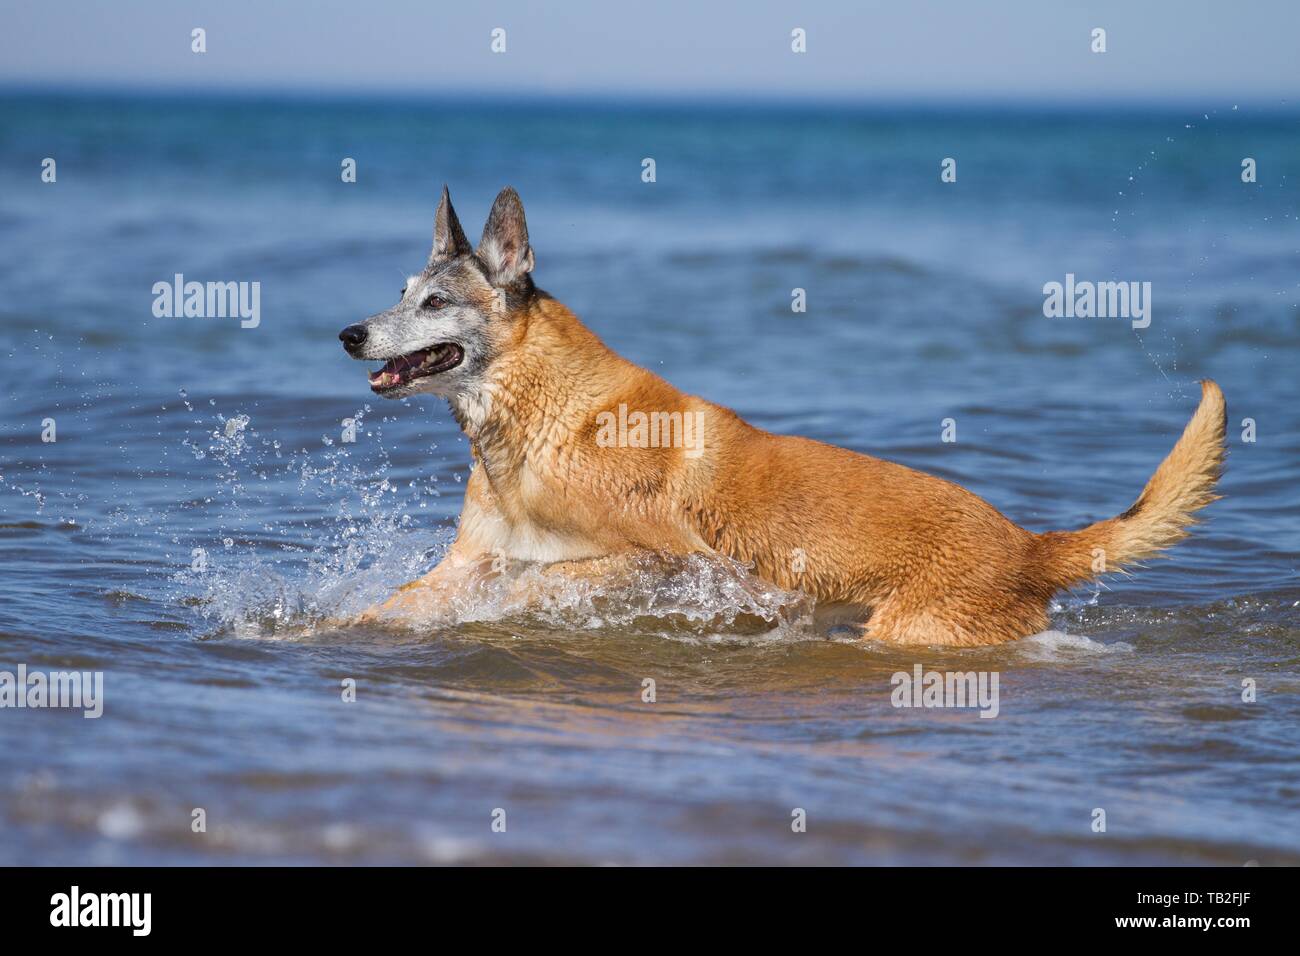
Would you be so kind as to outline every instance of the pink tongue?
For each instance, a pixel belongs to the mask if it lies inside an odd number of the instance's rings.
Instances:
[[[370,374],[370,384],[381,387],[389,387],[397,384],[401,381],[402,373],[411,368],[417,367],[422,364],[427,355],[427,349],[408,355],[389,360],[378,372]]]

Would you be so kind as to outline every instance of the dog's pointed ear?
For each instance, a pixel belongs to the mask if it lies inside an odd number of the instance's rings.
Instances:
[[[487,269],[489,281],[495,286],[503,288],[512,285],[534,269],[535,259],[530,244],[523,205],[516,191],[511,187],[507,187],[498,194],[490,212],[477,252],[479,258]]]
[[[435,225],[433,246],[429,263],[468,254],[473,251],[451,203],[448,187],[444,185],[435,216]]]

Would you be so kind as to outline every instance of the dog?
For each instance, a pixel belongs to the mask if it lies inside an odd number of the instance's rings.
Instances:
[[[473,465],[454,542],[436,568],[362,615],[361,620],[398,622],[452,607],[453,597],[500,559],[536,563],[577,576],[609,574],[637,555],[723,555],[742,563],[767,582],[812,596],[820,614],[851,623],[865,639],[903,644],[989,646],[1042,631],[1053,594],[1155,555],[1185,537],[1197,511],[1213,501],[1225,454],[1226,407],[1217,384],[1203,380],[1200,403],[1177,443],[1127,511],[1078,530],[1035,533],[1018,526],[981,498],[953,483],[894,463],[801,437],[776,435],[751,426],[732,411],[675,389],[663,379],[615,354],[567,308],[533,283],[534,257],[520,196],[510,187],[497,195],[476,249],[467,241],[445,186],[436,213],[432,252],[423,271],[408,280],[397,305],[342,330],[339,337],[352,358],[385,363],[368,377],[375,394],[395,399],[424,394],[442,396],[472,445]]]

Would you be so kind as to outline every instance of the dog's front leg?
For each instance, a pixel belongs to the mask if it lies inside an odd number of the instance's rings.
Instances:
[[[465,501],[456,537],[447,553],[435,568],[424,576],[401,587],[388,599],[369,608],[355,620],[359,623],[392,622],[456,618],[456,599],[466,600],[476,584],[491,571],[501,519],[482,467],[473,467],[466,489]]]
[[[458,593],[463,595],[476,578],[481,576],[482,560],[458,553],[453,548],[435,568],[425,575],[400,587],[387,599],[368,608],[356,619],[356,623],[377,623],[454,617],[454,599]]]

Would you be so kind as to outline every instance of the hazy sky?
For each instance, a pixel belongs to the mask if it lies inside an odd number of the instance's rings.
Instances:
[[[867,99],[1142,100],[1174,99],[1207,106],[1225,103],[1290,104],[1300,89],[1300,0],[801,0],[644,0],[533,0],[529,2],[443,2],[435,0],[0,0],[0,83],[69,86],[133,86],[311,91],[403,92],[720,94]],[[807,54],[792,54],[789,35],[796,26],[807,30]],[[206,28],[208,53],[191,53],[190,31]],[[1090,52],[1092,28],[1107,29],[1107,53]],[[507,53],[490,52],[491,30],[505,28]]]

